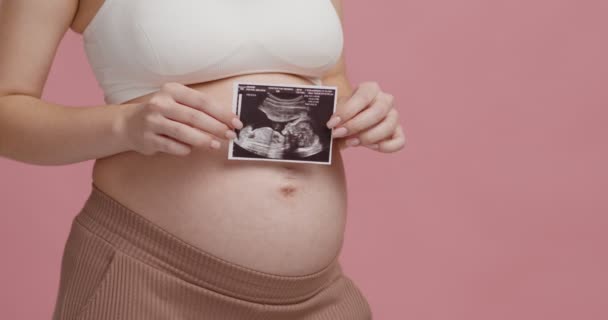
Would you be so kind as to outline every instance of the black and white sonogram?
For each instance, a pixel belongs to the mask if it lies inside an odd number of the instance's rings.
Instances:
[[[329,86],[303,85],[284,85],[252,83],[234,82],[233,110],[238,116],[243,124],[243,128],[235,130],[237,137],[229,142],[228,159],[301,162],[331,165],[332,146],[333,142],[331,136],[332,130],[325,125],[335,110],[337,98],[337,88]]]

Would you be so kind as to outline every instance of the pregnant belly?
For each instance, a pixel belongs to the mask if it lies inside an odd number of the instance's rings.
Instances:
[[[284,275],[304,275],[321,269],[338,255],[342,246],[346,215],[346,188],[343,163],[338,148],[333,148],[332,165],[262,161],[227,160],[227,141],[223,141],[221,150],[195,149],[188,156],[180,157],[161,153],[151,156],[145,156],[135,152],[126,152],[96,160],[93,170],[93,180],[98,187],[121,203],[192,245],[226,260],[261,271]],[[300,84],[311,84],[307,80],[294,76],[282,74],[252,74],[225,79],[192,87],[214,95],[226,108],[230,108],[232,84],[234,80]]]

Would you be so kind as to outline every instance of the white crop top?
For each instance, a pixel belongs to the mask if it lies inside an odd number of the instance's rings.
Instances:
[[[178,82],[186,85],[214,80],[235,75],[259,72],[281,72],[302,75],[320,86],[322,75],[338,62],[343,48],[343,34],[340,19],[330,0],[106,0],[83,33],[83,43],[90,64],[108,104],[118,104],[158,90],[166,82]]]

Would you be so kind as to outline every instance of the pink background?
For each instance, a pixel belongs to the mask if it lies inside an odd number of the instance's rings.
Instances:
[[[384,89],[394,94],[408,140],[406,148],[398,154],[381,154],[361,147],[345,151],[349,188],[349,219],[341,259],[345,270],[367,295],[376,319],[448,319],[452,320],[511,319],[608,319],[608,225],[606,192],[608,188],[608,89],[607,1],[599,0],[546,0],[476,1],[470,0],[376,1],[344,0],[346,51],[351,82],[377,80]],[[60,260],[69,225],[88,194],[92,161],[56,167],[31,166],[0,158],[0,254],[0,319],[50,319],[58,284]],[[69,32],[61,45],[43,97],[51,101],[75,106],[101,104],[101,95],[83,53],[80,37]]]

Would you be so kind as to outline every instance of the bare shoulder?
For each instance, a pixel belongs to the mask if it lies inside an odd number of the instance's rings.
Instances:
[[[40,97],[45,82],[58,45],[65,33],[69,28],[78,7],[78,0],[0,0],[0,38],[2,42],[0,49],[0,96],[11,94],[23,94]]]

